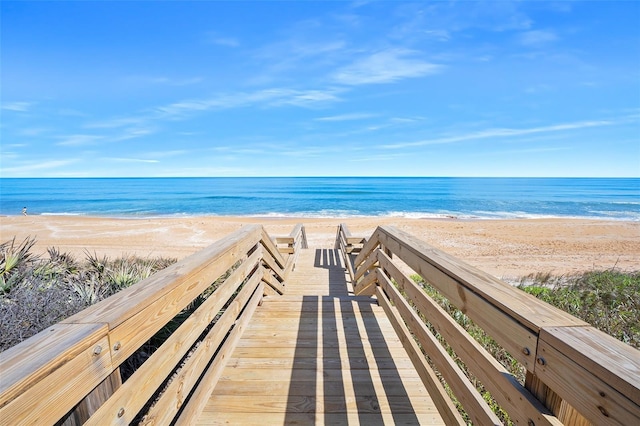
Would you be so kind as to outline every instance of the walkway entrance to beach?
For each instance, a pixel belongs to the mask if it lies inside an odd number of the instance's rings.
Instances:
[[[419,377],[383,309],[370,297],[353,295],[353,289],[347,281],[346,270],[338,250],[317,248],[302,250],[295,270],[290,275],[285,295],[265,298],[239,341],[228,362],[197,424],[207,425],[216,424],[359,424],[369,425],[392,424],[444,424],[432,400]]]

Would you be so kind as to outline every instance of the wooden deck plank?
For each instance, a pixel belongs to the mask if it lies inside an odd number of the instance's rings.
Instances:
[[[340,256],[334,250],[324,249],[301,250],[296,269],[288,277],[286,295],[264,297],[262,305],[256,311],[231,356],[197,424],[205,425],[224,424],[337,424],[351,423],[370,424],[444,424],[384,311],[373,298],[355,296],[348,285]]]

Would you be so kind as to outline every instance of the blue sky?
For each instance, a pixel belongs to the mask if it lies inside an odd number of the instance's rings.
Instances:
[[[1,1],[1,177],[178,176],[640,176],[640,2],[462,2],[341,2],[337,1],[181,2],[45,2]]]

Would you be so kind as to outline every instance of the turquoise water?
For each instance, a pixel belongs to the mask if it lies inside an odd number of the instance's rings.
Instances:
[[[174,178],[0,179],[0,215],[19,215],[25,205],[31,215],[82,215],[136,218],[140,217],[209,215],[327,217],[380,216],[414,217],[505,218],[569,217],[631,220],[640,221],[640,179],[551,178],[344,178]]]

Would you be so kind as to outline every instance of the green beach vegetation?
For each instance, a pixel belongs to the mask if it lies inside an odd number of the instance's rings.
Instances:
[[[87,251],[84,259],[78,259],[67,253],[61,253],[57,248],[49,248],[44,256],[33,254],[33,247],[36,241],[30,237],[19,243],[14,239],[0,244],[0,351],[3,351],[93,304],[98,302],[172,264],[177,259],[163,258],[142,258],[134,256],[128,256],[112,259],[98,256]]]

